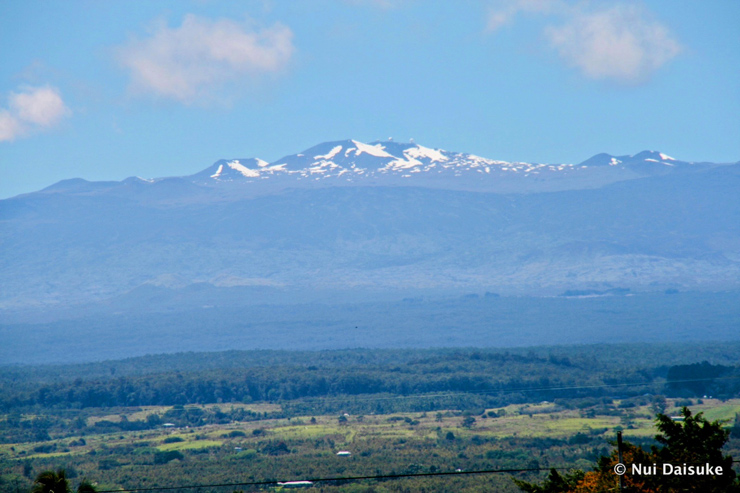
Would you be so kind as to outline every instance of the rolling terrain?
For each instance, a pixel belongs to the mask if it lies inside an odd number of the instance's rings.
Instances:
[[[737,294],[740,284],[740,164],[687,163],[650,150],[631,156],[597,155],[577,165],[513,163],[396,142],[365,144],[350,140],[322,144],[271,163],[256,159],[222,160],[194,175],[154,179],[131,178],[118,182],[62,181],[43,190],[0,201],[0,328],[3,362],[85,360],[197,349],[320,348],[465,345],[518,346],[542,343],[735,339],[738,333]]]

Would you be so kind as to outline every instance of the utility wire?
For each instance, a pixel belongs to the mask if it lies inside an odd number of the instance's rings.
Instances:
[[[740,376],[676,380],[661,382],[640,382],[573,386],[506,389],[487,391],[427,394],[403,396],[373,397],[369,396],[357,397],[352,396],[329,398],[316,397],[322,401],[373,400],[382,400],[412,398],[452,397],[472,394],[481,395],[488,395],[504,393],[553,391],[629,387],[659,385],[736,379],[740,378]],[[304,481],[317,482],[350,481],[377,479],[397,479],[401,478],[482,474],[510,473],[521,472],[536,472],[553,469],[560,470],[572,469],[572,467],[550,467],[544,468],[505,469],[419,473],[387,475],[340,477],[309,479]],[[183,486],[104,490],[98,490],[99,493],[162,491],[211,487],[258,486],[272,485],[291,481],[283,481],[275,480],[269,481],[212,484],[203,484]],[[740,460],[733,460],[737,464]]]
[[[548,471],[552,469],[561,470],[570,470],[574,467],[561,467],[531,468],[458,471],[419,473],[396,474],[365,476],[354,476],[327,478],[306,479],[301,481],[308,481],[313,483],[322,482],[349,481],[410,478],[411,477],[447,476],[462,475],[488,474],[505,473],[530,472]],[[280,483],[287,483],[295,480],[275,480],[271,481],[262,481],[235,483],[207,484],[202,484],[182,486],[139,488],[129,489],[103,490],[98,490],[99,493],[134,492],[157,491],[214,487],[255,486],[259,486],[274,485]]]
[[[420,477],[427,477],[450,476],[507,473],[534,472],[557,470],[568,470],[575,469],[571,466],[557,466],[559,467],[500,469],[438,472],[420,473],[394,474],[365,476],[355,476],[307,479],[301,481],[308,481],[312,483],[346,481],[372,480],[393,479]],[[98,493],[137,492],[161,491],[215,487],[258,486],[276,485],[279,483],[288,483],[297,480],[274,480],[270,481],[261,481],[234,483],[204,484],[181,486],[159,487],[107,490],[98,490]],[[733,460],[732,463],[740,463],[740,460]]]

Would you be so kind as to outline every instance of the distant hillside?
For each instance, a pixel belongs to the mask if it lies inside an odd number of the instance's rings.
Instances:
[[[137,179],[99,183],[70,180],[41,191],[0,201],[0,306],[5,309],[96,302],[148,286],[168,288],[203,285],[247,288],[256,302],[310,300],[302,294],[338,292],[348,301],[365,299],[370,293],[397,292],[400,296],[471,291],[553,295],[568,290],[605,290],[624,287],[634,290],[717,290],[737,288],[740,283],[740,165],[727,165],[637,178],[594,188],[548,192],[507,194],[406,186],[353,186],[286,189],[263,194],[238,193],[235,183],[202,185],[196,179],[174,178],[149,182]],[[260,188],[262,183],[242,183],[239,188]]]
[[[0,323],[0,364],[76,363],[166,353],[259,349],[280,350],[310,350],[360,348],[416,348],[449,347],[504,348],[543,345],[738,341],[740,332],[740,291],[717,293],[662,293],[569,297],[511,297],[469,293],[462,297],[355,303],[321,303],[248,305],[237,297],[244,291],[215,290],[202,298],[195,296],[169,299],[167,289],[139,298],[135,304],[114,304],[48,321]],[[215,292],[223,295],[219,301],[213,301]]]

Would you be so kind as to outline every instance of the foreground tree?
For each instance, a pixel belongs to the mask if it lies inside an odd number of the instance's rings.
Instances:
[[[551,469],[548,477],[541,486],[514,479],[514,482],[524,491],[528,493],[566,493],[573,490],[583,479],[585,474],[583,471],[577,470],[562,477],[555,469]]]
[[[58,469],[56,472],[52,471],[44,471],[39,474],[36,479],[31,493],[70,493],[69,486],[64,469]]]
[[[689,409],[684,407],[682,411],[683,421],[675,421],[666,415],[658,414],[656,421],[660,433],[655,438],[663,447],[653,446],[648,452],[627,442],[623,444],[622,462],[628,467],[624,476],[626,491],[633,493],[695,492],[700,493],[725,493],[740,492],[740,485],[732,468],[732,457],[721,453],[729,434],[718,421],[708,422],[700,412],[694,416]],[[554,469],[541,486],[516,480],[516,484],[526,493],[594,493],[619,489],[619,478],[614,472],[614,467],[618,462],[618,454],[615,450],[609,457],[601,457],[595,470],[587,473],[573,473],[562,478]],[[678,467],[680,472],[684,472],[683,466],[701,468],[706,472],[707,465],[711,466],[712,474],[676,474],[673,468]],[[641,470],[650,473],[632,474],[632,464],[639,465]],[[672,474],[663,474],[663,464],[669,464]]]
[[[77,493],[96,493],[97,490],[95,488],[89,481],[85,480],[83,480],[80,484],[77,489]]]

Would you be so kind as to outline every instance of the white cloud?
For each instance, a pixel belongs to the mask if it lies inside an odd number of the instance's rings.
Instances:
[[[10,114],[10,112],[6,110],[0,110],[0,142],[5,141],[13,141],[20,133],[20,122]]]
[[[24,92],[12,94],[10,100],[10,106],[13,111],[23,121],[43,127],[48,127],[54,125],[60,121],[69,111],[66,107],[57,89],[48,87],[30,88]]]
[[[611,79],[624,83],[637,83],[645,81],[657,70],[680,53],[681,48],[678,42],[674,40],[666,27],[655,21],[647,20],[642,10],[632,6],[617,6],[610,9],[591,13],[580,12],[568,19],[563,26],[546,28],[546,36],[551,44],[568,64],[579,69],[587,77],[597,79]]]
[[[500,0],[493,5],[495,6],[489,9],[486,21],[486,32],[494,32],[503,26],[512,22],[518,13],[534,13],[545,14],[563,9],[563,4],[558,0]]]
[[[10,94],[8,109],[0,110],[0,141],[12,141],[18,138],[26,136],[39,130],[47,129],[56,125],[66,116],[70,115],[71,111],[64,103],[57,89],[49,86],[40,87],[25,87],[19,92]]]
[[[656,71],[680,53],[682,47],[672,36],[667,27],[649,17],[649,13],[636,3],[622,4],[583,1],[569,2],[562,0],[501,0],[489,11],[486,21],[486,32],[492,32],[513,21],[520,13],[545,15],[549,19],[560,19],[560,25],[551,24],[544,29],[546,40],[565,62],[589,78],[615,81],[628,84],[644,82]]]
[[[348,4],[357,6],[368,5],[375,7],[385,8],[389,8],[393,7],[393,2],[390,0],[344,0],[344,2]]]
[[[292,32],[288,27],[278,24],[259,30],[253,30],[229,20],[209,20],[188,14],[179,28],[160,26],[150,38],[133,40],[119,50],[118,57],[121,64],[131,72],[133,89],[188,103],[211,96],[214,90],[230,83],[247,80],[261,74],[278,72],[286,66],[293,55]]]
[[[511,22],[512,19],[516,13],[516,11],[504,10],[490,10],[487,17],[486,29],[488,32],[492,32]]]
[[[368,6],[382,9],[387,10],[396,8],[401,7],[405,4],[409,3],[409,0],[344,0],[344,2],[351,5],[360,6]]]

